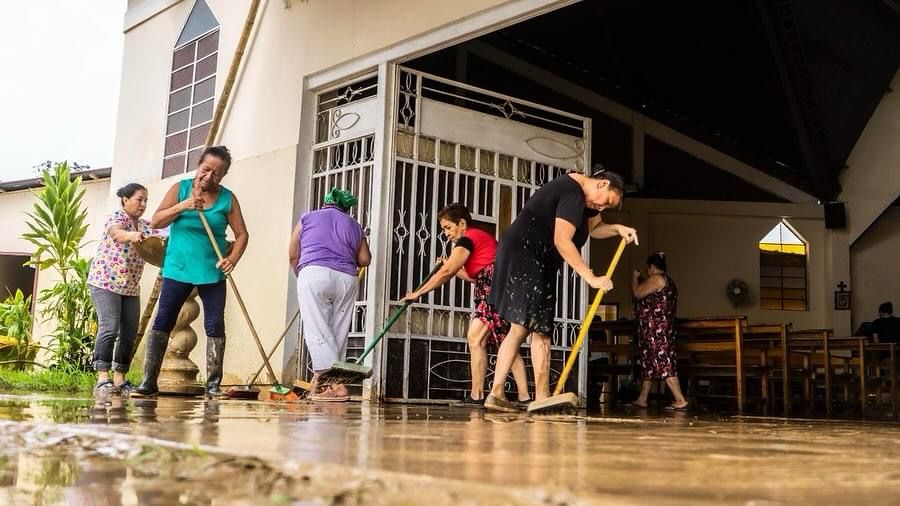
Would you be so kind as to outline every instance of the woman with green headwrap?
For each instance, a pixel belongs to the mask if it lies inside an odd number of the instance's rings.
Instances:
[[[371,255],[362,226],[348,213],[358,201],[350,191],[333,188],[325,196],[323,208],[303,214],[293,231],[289,252],[290,265],[297,276],[297,293],[305,341],[311,357],[314,374],[309,398],[314,401],[339,402],[349,400],[349,393],[345,385],[336,384],[318,387],[318,374],[330,368],[334,362],[345,360],[346,345],[358,290],[357,270],[371,263]]]

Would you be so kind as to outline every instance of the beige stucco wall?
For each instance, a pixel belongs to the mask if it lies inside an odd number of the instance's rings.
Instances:
[[[900,194],[900,142],[896,142],[900,135],[900,96],[894,92],[886,92],[882,98],[856,143],[847,161],[848,169],[842,172],[840,179],[842,187],[841,200],[847,203],[847,213],[849,240],[851,245],[865,233],[867,229]],[[890,89],[897,90],[900,85],[900,71],[897,71],[891,83]]]
[[[828,323],[832,293],[824,285],[826,233],[820,208],[816,205],[629,199],[620,213],[606,212],[607,221],[629,223],[638,229],[641,245],[629,247],[614,277],[615,288],[604,300],[619,303],[620,316],[630,316],[632,311],[630,287],[631,273],[634,269],[644,269],[647,256],[653,251],[662,250],[668,254],[668,268],[679,289],[679,316],[685,317],[730,315],[737,314],[747,315],[752,323],[791,322],[795,329],[824,327]],[[785,216],[809,244],[808,274],[809,284],[809,311],[773,311],[760,309],[758,304],[759,282],[759,264],[758,241]],[[753,303],[745,307],[733,308],[725,294],[726,283],[733,278],[744,279],[751,288]],[[592,265],[597,272],[605,271],[618,240],[592,241]]]
[[[21,237],[28,229],[26,223],[27,217],[25,213],[31,212],[36,199],[31,189],[0,194],[0,214],[3,218],[3,225],[0,231],[0,252],[31,254],[36,248]],[[108,204],[107,197],[110,191],[109,181],[105,179],[96,181],[84,181],[85,193],[83,202],[87,212],[87,222],[89,226],[85,238],[85,244],[81,251],[83,256],[93,257],[96,247],[96,240],[100,238],[107,214],[115,208]],[[37,274],[37,292],[53,285],[59,278],[55,271],[45,270]],[[53,331],[53,324],[37,317],[33,331],[34,337],[46,343],[46,336]]]
[[[240,200],[251,236],[249,246],[235,273],[235,279],[266,348],[274,344],[286,321],[288,297],[292,297],[292,277],[287,268],[286,251],[292,220],[303,80],[306,76],[500,4],[505,0],[455,0],[451,2],[402,2],[398,0],[314,0],[294,3],[286,10],[282,2],[265,1],[227,114],[218,141],[229,146],[236,161],[223,183],[233,189]],[[190,1],[146,0],[128,2],[117,132],[114,150],[112,188],[137,180],[150,189],[149,215],[155,209],[164,193],[179,177],[160,181],[167,96],[173,45],[194,2]],[[226,383],[250,375],[260,363],[258,352],[233,296],[226,309],[226,326],[229,336],[225,361]],[[246,14],[247,3],[228,0],[207,0],[221,25],[216,97],[220,94]],[[202,339],[191,357],[205,371],[205,344],[200,323],[194,325]],[[144,280],[144,294],[149,293],[156,270],[149,268]],[[282,362],[281,350],[272,358],[276,371]]]
[[[880,303],[890,301],[894,302],[895,314],[900,314],[900,272],[897,267],[897,259],[900,254],[900,207],[895,206],[888,209],[853,245],[850,250],[853,285],[852,303],[853,309],[853,326],[855,330],[862,321],[870,321],[878,317],[877,309]]]

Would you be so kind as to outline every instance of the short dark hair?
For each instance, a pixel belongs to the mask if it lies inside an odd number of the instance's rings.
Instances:
[[[879,307],[878,311],[881,313],[889,314],[893,314],[893,307],[892,302],[883,302]]]
[[[625,186],[624,179],[620,174],[605,169],[603,165],[598,163],[594,165],[591,173],[591,177],[609,181],[610,188],[617,192],[620,196],[624,198],[625,192]]]
[[[667,272],[666,255],[664,251],[658,251],[653,253],[648,257],[647,262],[647,266],[654,266],[664,272]]]
[[[457,223],[461,220],[465,220],[468,225],[472,224],[472,218],[470,212],[465,204],[456,202],[443,207],[438,213],[437,216],[437,220],[446,219]]]
[[[129,183],[122,187],[117,190],[116,195],[121,199],[127,198],[131,198],[137,191],[142,190],[147,192],[147,188],[138,183]]]
[[[219,158],[224,163],[224,172],[226,175],[232,162],[232,158],[230,152],[226,146],[222,145],[217,146],[211,146],[204,149],[198,162],[198,166],[204,160],[207,155]]]

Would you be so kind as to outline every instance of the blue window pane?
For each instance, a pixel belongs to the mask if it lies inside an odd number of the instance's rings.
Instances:
[[[205,0],[197,0],[187,20],[176,44],[177,47],[189,42],[219,26],[219,23],[211,11]]]

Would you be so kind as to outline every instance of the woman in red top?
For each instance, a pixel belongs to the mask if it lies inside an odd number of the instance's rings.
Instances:
[[[455,276],[474,284],[474,310],[467,334],[467,340],[469,345],[472,388],[465,404],[484,405],[484,387],[487,363],[487,348],[488,337],[497,347],[510,329],[510,324],[501,318],[487,301],[490,292],[497,246],[497,242],[491,234],[470,226],[472,219],[466,205],[454,202],[440,210],[437,216],[442,230],[446,237],[454,243],[450,256],[444,260],[441,268],[417,290],[406,295],[404,301],[414,302],[422,296],[446,283]],[[524,361],[518,353],[511,368],[517,387],[520,407],[525,407],[530,400]]]

